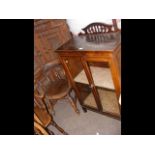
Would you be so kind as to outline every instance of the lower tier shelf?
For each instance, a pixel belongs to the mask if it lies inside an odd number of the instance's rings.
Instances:
[[[120,112],[119,111],[118,101],[116,95],[117,94],[113,91],[108,91],[101,88],[99,88],[97,89],[99,94],[101,103],[103,108],[103,112],[107,112],[112,113],[118,115],[119,115]],[[85,99],[84,101],[84,105],[97,109],[97,105],[93,94],[92,95],[92,91]]]

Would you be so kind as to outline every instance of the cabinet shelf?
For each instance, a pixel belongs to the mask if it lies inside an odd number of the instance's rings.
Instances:
[[[118,114],[119,116],[119,111],[118,102],[115,92],[109,91],[99,88],[97,89],[99,94],[101,103],[103,108],[103,112],[108,112],[113,113],[117,115]],[[90,106],[91,107],[97,109],[97,107],[92,91],[86,98],[84,101],[84,105]]]
[[[110,69],[109,68],[101,67],[92,66],[90,67],[94,82],[95,86],[109,89],[114,90],[115,90],[115,89],[112,78]],[[83,69],[74,79],[75,82],[77,82],[85,84],[89,84],[89,82],[88,81],[85,73]]]

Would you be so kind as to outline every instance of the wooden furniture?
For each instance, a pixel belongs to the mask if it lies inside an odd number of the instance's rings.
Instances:
[[[92,23],[88,25],[84,28],[82,29],[83,33],[81,32],[78,34],[81,35],[96,34],[100,34],[114,32],[118,31],[118,29],[117,25],[116,20],[113,20],[113,24],[109,24],[98,22]]]
[[[49,135],[49,132],[44,128],[42,123],[35,113],[34,114],[34,134],[41,135]],[[53,134],[54,134],[54,133],[53,132]]]
[[[34,20],[34,70],[35,70],[41,67],[45,64],[49,62],[58,58],[58,55],[54,51],[59,47],[70,39],[70,33],[65,19],[38,19]]]
[[[78,97],[80,103],[82,107],[85,111],[88,109],[117,118],[120,118],[120,106],[118,102],[119,97],[121,90],[121,49],[121,35],[119,31],[117,32],[112,32],[101,34],[92,34],[91,37],[95,39],[88,41],[89,35],[75,36],[70,40],[55,51],[59,54],[59,56],[68,77]]]
[[[49,135],[49,134],[40,124],[35,121],[34,122],[34,134],[37,135]]]
[[[48,129],[49,125],[52,125],[58,129],[61,133],[66,134],[67,134],[61,127],[57,125],[57,124],[53,119],[52,115],[49,114],[48,109],[44,101],[45,95],[44,91],[41,90],[41,87],[38,86],[39,83],[38,80],[41,76],[40,77],[40,72],[36,72],[38,73],[35,78],[34,85],[35,83],[34,88],[34,114],[35,112],[34,117],[35,117],[34,121],[38,123],[47,131],[52,134],[54,134],[53,132]]]
[[[54,60],[54,61],[47,63],[42,69],[42,77],[40,81],[40,85],[43,89],[45,93],[45,97],[48,101],[50,105],[51,106],[48,106],[50,110],[54,111],[54,106],[57,102],[57,101],[61,99],[65,99],[70,103],[73,108],[75,112],[79,114],[79,111],[76,104],[76,97],[74,102],[73,98],[71,96],[71,91],[73,90],[70,84],[70,83],[66,77],[65,72],[61,64],[58,60]]]

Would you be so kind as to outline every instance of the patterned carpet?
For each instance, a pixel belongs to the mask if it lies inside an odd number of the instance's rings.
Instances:
[[[120,135],[121,133],[121,121],[111,118],[107,116],[102,115],[88,110],[85,114],[78,103],[78,107],[80,111],[80,115],[76,114],[68,102],[64,100],[62,100],[58,102],[55,107],[56,115],[55,113],[54,120],[70,135],[97,135],[95,134],[104,135]],[[52,126],[48,127],[57,135],[61,135],[62,134],[58,131]]]

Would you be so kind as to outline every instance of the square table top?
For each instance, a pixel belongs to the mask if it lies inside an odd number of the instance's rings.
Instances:
[[[78,36],[74,36],[67,42],[57,49],[56,52],[61,52],[66,51],[70,52],[79,51],[102,51],[113,52],[121,43],[121,33],[119,32],[114,32],[110,33],[100,34],[95,35],[93,34]]]

